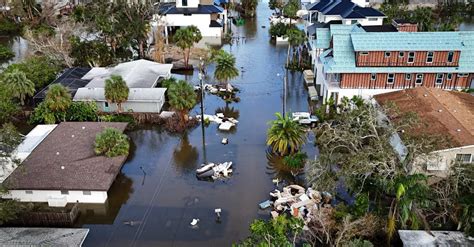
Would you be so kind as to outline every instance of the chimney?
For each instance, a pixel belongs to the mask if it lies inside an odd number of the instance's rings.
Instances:
[[[418,26],[416,22],[411,22],[404,19],[393,19],[392,21],[392,25],[400,32],[417,32],[418,30]]]

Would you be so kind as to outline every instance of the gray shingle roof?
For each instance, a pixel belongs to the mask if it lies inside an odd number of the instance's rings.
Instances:
[[[166,88],[130,88],[129,94],[128,101],[133,102],[164,102],[165,96]],[[104,88],[80,88],[74,97],[74,101],[107,101],[105,97],[105,92]]]
[[[6,180],[3,184],[9,189],[66,190],[82,190],[107,191],[111,185],[126,159],[125,155],[111,158],[103,156],[97,156],[94,152],[94,143],[96,135],[108,127],[112,127],[124,131],[128,123],[90,122],[62,122],[45,138],[10,176]]]
[[[80,247],[88,235],[89,229],[48,228],[0,228],[0,246],[14,246],[18,247],[23,246],[45,246],[68,247]]]

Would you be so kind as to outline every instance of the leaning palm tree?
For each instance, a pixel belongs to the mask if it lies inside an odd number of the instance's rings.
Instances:
[[[214,74],[215,79],[216,79],[221,82],[225,85],[227,86],[229,80],[233,79],[239,75],[239,71],[236,67],[236,61],[235,57],[231,54],[222,50],[215,56],[216,68]]]
[[[54,112],[64,112],[68,109],[72,102],[71,95],[68,90],[67,88],[60,84],[54,84],[49,87],[45,99],[45,101],[49,109]]]
[[[128,99],[129,93],[129,89],[126,83],[122,78],[121,76],[117,75],[112,75],[110,78],[105,81],[105,97],[109,102],[116,103],[117,105],[118,112],[122,112],[122,103],[126,101]]]
[[[177,46],[183,50],[184,56],[184,64],[187,69],[189,65],[190,50],[193,46],[193,44],[199,42],[202,38],[202,36],[200,31],[196,26],[192,26],[192,25],[185,28],[181,28],[177,30],[173,38]]]
[[[27,78],[26,74],[18,69],[15,69],[10,72],[5,73],[2,77],[2,82],[11,92],[13,97],[20,100],[21,105],[24,105],[25,98],[28,96],[33,96],[35,91],[35,86],[33,82]]]
[[[181,80],[176,83],[172,84],[169,88],[167,94],[169,99],[169,103],[172,109],[176,111],[180,118],[183,125],[187,122],[188,118],[187,115],[189,111],[193,108],[196,103],[197,96],[192,86],[185,81]]]
[[[305,33],[302,31],[296,28],[292,28],[288,29],[286,34],[284,37],[288,39],[288,43],[287,58],[286,66],[288,67],[290,62],[290,49],[293,47],[299,46],[305,42],[306,38]]]
[[[275,113],[277,119],[270,122],[271,126],[267,134],[267,145],[271,146],[273,152],[277,153],[281,155],[285,155],[294,153],[299,150],[302,145],[306,142],[306,135],[304,130],[297,122],[292,119],[287,115],[283,115],[279,113]]]

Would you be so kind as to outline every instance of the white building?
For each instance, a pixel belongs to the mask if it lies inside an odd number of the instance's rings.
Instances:
[[[127,112],[148,112],[157,113],[161,112],[162,107],[165,102],[165,88],[157,88],[159,81],[171,77],[171,72],[172,64],[162,64],[142,59],[134,61],[123,63],[111,68],[93,68],[80,79],[90,81],[85,87],[78,89],[73,98],[74,101],[91,101],[96,103],[100,111],[107,112],[113,112],[117,111],[117,105],[107,101],[105,97],[105,81],[113,75],[119,75],[123,78],[130,90],[128,100],[122,104],[123,110]]]
[[[121,156],[110,158],[103,156],[97,156],[94,152],[94,141],[97,134],[109,127],[115,128],[121,131],[125,130],[127,123],[89,122],[64,122],[56,126],[52,125],[43,126],[32,132],[34,133],[40,130],[49,130],[54,127],[52,131],[42,131],[42,133],[50,133],[46,136],[42,135],[34,140],[28,141],[20,146],[27,146],[36,145],[29,155],[23,160],[20,166],[10,173],[2,184],[9,192],[1,196],[6,199],[15,199],[25,202],[46,202],[51,206],[63,207],[68,203],[105,203],[107,199],[107,192],[115,179],[127,157]],[[39,144],[36,144],[36,140],[41,140]]]
[[[442,143],[438,143],[438,150],[434,151],[427,155],[418,159],[415,166],[410,169],[415,172],[442,177],[446,176],[451,166],[455,162],[459,162],[467,164],[474,164],[474,110],[472,107],[474,104],[474,96],[469,94],[455,91],[447,91],[440,89],[432,88],[418,87],[400,91],[382,94],[374,96],[378,104],[383,105],[389,103],[394,103],[402,113],[412,112],[416,113],[421,123],[420,127],[407,131],[414,135],[428,135],[438,137],[444,137],[445,139]]]
[[[223,36],[224,29],[227,22],[227,10],[215,4],[213,0],[176,0],[176,2],[166,3],[161,3],[157,11],[157,15],[155,15],[155,19],[159,25],[165,25],[165,35],[167,36],[169,32],[178,28],[185,27],[192,25],[196,26],[200,31],[203,38],[209,37],[220,38]]]

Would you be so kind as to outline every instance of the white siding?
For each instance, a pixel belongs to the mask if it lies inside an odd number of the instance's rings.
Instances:
[[[198,27],[201,32],[202,36],[211,37],[221,37],[223,29],[222,27],[209,27],[211,20],[211,15],[207,14],[194,14],[189,16],[174,14],[169,14],[165,16],[166,18],[166,26],[177,26],[184,27],[194,25]],[[225,13],[224,18],[225,20]]]
[[[161,109],[164,103],[165,102],[134,102],[128,101],[123,103],[122,104],[122,111],[125,112],[146,112],[157,113],[161,112]],[[106,112],[114,112],[118,111],[117,104],[113,103],[108,103],[109,107],[107,109],[106,107],[106,102],[98,101],[96,103],[99,109],[99,111]]]
[[[198,7],[198,6],[200,2],[199,0],[184,0],[187,2],[187,6],[183,6],[183,0],[176,0],[176,7],[181,8],[194,8]]]
[[[107,199],[107,191],[89,191],[92,193],[89,195],[84,195],[83,191],[68,191],[68,195],[61,194],[61,191],[53,190],[31,190],[32,194],[26,194],[27,190],[11,190],[2,196],[2,198],[11,199],[16,199],[25,202],[48,202],[48,199],[57,198],[65,198],[68,203],[73,203],[78,201],[81,203],[104,203]]]

